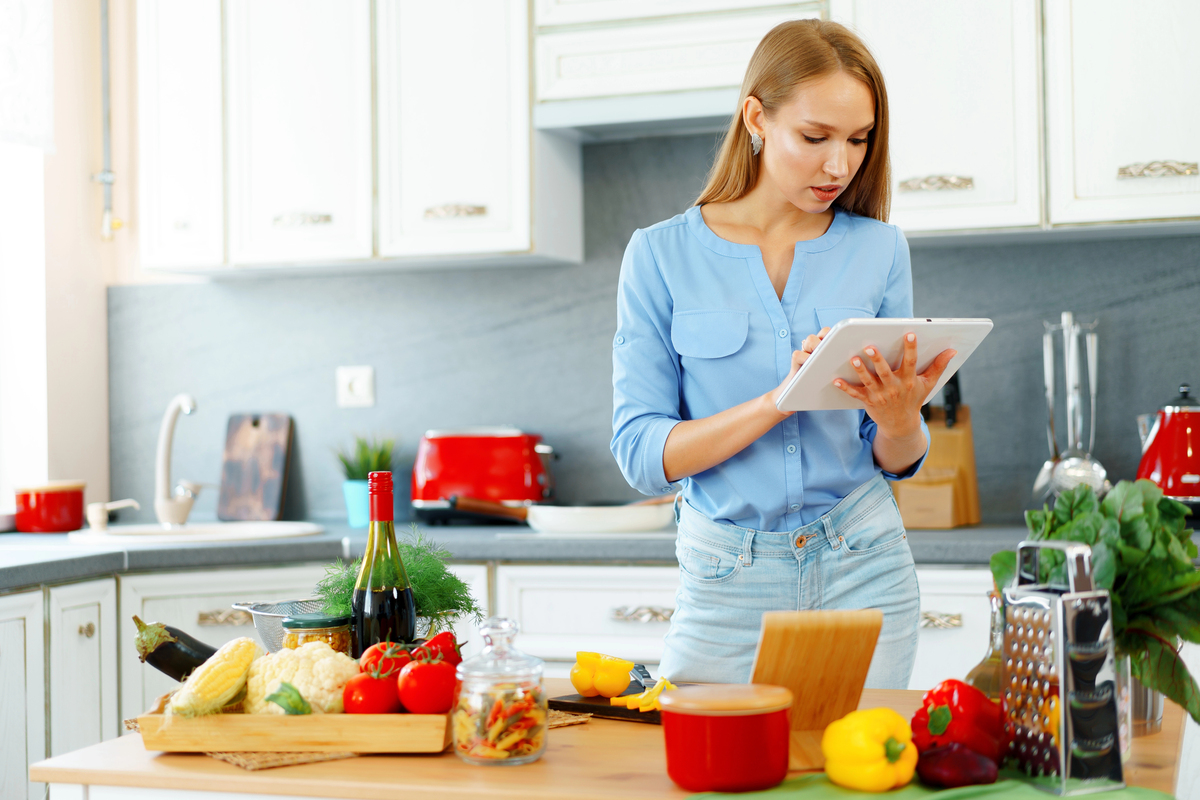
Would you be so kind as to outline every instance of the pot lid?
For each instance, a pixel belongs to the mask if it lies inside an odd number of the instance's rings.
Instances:
[[[1190,396],[1191,388],[1188,383],[1181,383],[1179,387],[1179,395],[1167,403],[1164,408],[1174,411],[1200,411],[1200,399]]]
[[[664,710],[684,714],[711,716],[735,716],[767,713],[790,708],[793,701],[792,691],[784,687],[758,684],[709,684],[684,687],[660,694],[660,701]]]
[[[20,494],[49,493],[71,491],[83,491],[87,482],[79,480],[57,480],[55,481],[50,481],[40,484],[16,488],[15,493]]]

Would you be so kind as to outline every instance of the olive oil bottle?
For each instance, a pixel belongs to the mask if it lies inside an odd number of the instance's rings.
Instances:
[[[413,593],[395,540],[392,472],[381,471],[369,473],[370,519],[366,546],[352,599],[352,624],[355,635],[354,658],[358,656],[369,647],[379,642],[410,643],[416,639],[416,611]]]

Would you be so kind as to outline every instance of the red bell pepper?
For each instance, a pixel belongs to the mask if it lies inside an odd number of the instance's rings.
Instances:
[[[924,695],[921,706],[912,719],[913,742],[921,754],[936,747],[957,743],[999,764],[1005,753],[1007,744],[1003,713],[999,704],[992,701],[981,691],[960,681],[951,679],[940,683]]]

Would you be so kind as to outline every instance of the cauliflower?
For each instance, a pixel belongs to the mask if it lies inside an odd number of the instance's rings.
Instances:
[[[293,685],[313,707],[327,713],[339,713],[343,711],[343,688],[347,681],[360,672],[358,663],[344,654],[334,651],[326,642],[309,642],[294,650],[286,649],[258,658],[251,664],[247,681],[247,693],[244,712],[251,714],[284,714],[283,708],[265,699],[277,690],[281,682],[285,681]]]

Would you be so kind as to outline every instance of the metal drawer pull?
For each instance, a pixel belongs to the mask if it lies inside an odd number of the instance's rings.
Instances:
[[[96,629],[94,623],[89,622],[85,625],[80,625],[78,629],[78,634],[87,638],[91,638],[94,636]]]
[[[488,210],[486,205],[452,204],[430,207],[425,210],[424,215],[425,219],[440,219],[481,216],[485,216]]]
[[[199,612],[197,622],[198,626],[245,626],[253,624],[253,619],[251,614],[243,610],[231,609],[223,609],[219,610]]]
[[[932,175],[908,179],[900,182],[898,188],[900,192],[913,192],[974,189],[973,177],[967,176],[943,175]]]
[[[273,226],[279,228],[292,228],[331,224],[333,219],[331,214],[323,213],[289,213],[277,215],[273,220]]]
[[[925,628],[947,629],[958,628],[962,628],[962,613],[956,613],[948,614],[932,611],[922,611],[920,615],[920,627]]]
[[[1151,178],[1196,175],[1200,172],[1200,165],[1196,162],[1186,162],[1171,160],[1164,161],[1154,161],[1146,163],[1137,163],[1117,168],[1117,178]]]
[[[676,609],[653,606],[626,606],[613,609],[612,618],[617,621],[646,623],[657,622],[668,622]]]

